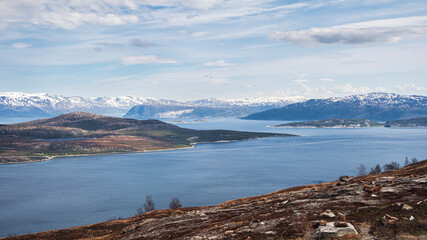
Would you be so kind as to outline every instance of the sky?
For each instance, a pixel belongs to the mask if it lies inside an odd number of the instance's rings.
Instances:
[[[298,0],[150,0],[0,0],[0,92],[52,93],[68,96],[134,96],[181,100],[208,98],[279,97],[299,96],[313,97],[340,96],[373,92],[391,92],[405,94],[427,95],[427,0],[326,0],[320,1]]]

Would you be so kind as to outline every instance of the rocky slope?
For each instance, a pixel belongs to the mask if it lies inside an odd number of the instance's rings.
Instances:
[[[368,93],[370,94],[355,95],[339,98],[336,97],[323,99],[312,99],[302,102],[288,105],[284,107],[269,110],[249,115],[244,119],[261,120],[314,120],[338,118],[357,119],[365,119],[383,121],[408,118],[427,116],[427,97],[423,96],[409,95],[402,95],[390,93]]]
[[[125,219],[67,229],[51,231],[8,238],[8,240],[35,239],[39,240],[48,239],[96,239],[100,240],[113,239],[276,239],[330,239],[334,237],[345,239],[427,239],[427,160],[400,169],[376,175],[363,176],[355,178],[344,176],[333,182],[302,186],[278,191],[270,194],[228,201],[216,206],[184,208],[173,210],[160,210]]]
[[[374,121],[370,121],[366,119],[328,119],[324,120],[318,120],[302,122],[294,122],[276,125],[272,126],[273,127],[283,127],[304,128],[365,128],[370,127],[383,126],[384,125]]]
[[[427,117],[422,117],[420,118],[414,118],[408,119],[394,120],[388,121],[385,123],[385,127],[389,127],[394,128],[394,127],[399,128],[427,128]]]
[[[175,148],[192,147],[194,143],[207,142],[232,141],[245,140],[264,137],[280,136],[285,137],[294,135],[282,134],[246,132],[222,130],[195,130],[183,128],[157,120],[142,120],[118,118],[80,112],[74,112],[47,119],[37,120],[18,124],[0,125],[0,164],[49,160],[57,156],[72,156],[86,154],[94,154],[120,152],[130,152],[156,150]]]

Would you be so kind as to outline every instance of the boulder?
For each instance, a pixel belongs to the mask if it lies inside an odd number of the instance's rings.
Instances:
[[[337,216],[330,210],[327,210],[325,211],[319,215],[322,217],[329,218],[333,218]]]
[[[340,222],[339,224],[335,224],[334,222],[329,222],[324,226],[319,226],[315,233],[317,239],[325,240],[330,239],[334,239],[342,237],[346,235],[353,234],[358,234],[357,230],[356,230],[352,224],[348,223],[344,223]]]
[[[414,208],[410,206],[411,205],[405,204],[404,204],[402,208],[402,210],[411,210]]]
[[[340,176],[339,180],[343,182],[348,182],[354,179],[354,177],[350,176]]]

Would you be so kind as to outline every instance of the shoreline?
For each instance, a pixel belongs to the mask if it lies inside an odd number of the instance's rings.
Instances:
[[[78,157],[89,156],[109,155],[125,154],[134,153],[143,153],[147,152],[147,153],[151,152],[168,151],[173,150],[188,149],[195,148],[195,145],[192,145],[187,147],[169,148],[153,150],[134,151],[124,152],[118,152],[98,153],[93,153],[72,155],[54,156],[47,157],[46,159],[29,161],[18,162],[0,163],[0,165],[17,164],[31,163],[44,162],[52,160],[58,158]]]
[[[168,148],[162,149],[144,150],[140,151],[118,152],[93,153],[83,154],[72,155],[52,156],[46,158],[46,159],[27,161],[18,162],[14,162],[0,163],[0,165],[17,164],[33,163],[44,162],[52,160],[56,158],[78,157],[87,156],[111,155],[121,154],[138,153],[145,153],[154,152],[167,151],[185,149],[190,149],[195,148],[197,144],[207,144],[212,143],[214,144],[227,143],[243,141],[248,141],[262,139],[266,137],[259,137],[257,138],[253,138],[238,140],[222,140],[211,142],[200,142],[190,143],[190,146],[186,147]],[[297,135],[289,134],[289,136],[270,136],[273,137],[300,137],[300,135]],[[23,157],[27,157],[29,156],[25,156]]]

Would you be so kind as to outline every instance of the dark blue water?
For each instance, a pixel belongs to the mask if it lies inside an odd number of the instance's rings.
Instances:
[[[104,221],[112,217],[127,217],[135,215],[137,207],[141,207],[147,194],[152,195],[158,209],[167,207],[172,197],[179,197],[184,206],[214,205],[227,200],[267,193],[293,186],[335,180],[341,175],[355,175],[357,166],[363,163],[369,168],[378,163],[383,164],[392,161],[403,163],[405,156],[421,159],[427,158],[427,129],[396,129],[380,128],[358,129],[315,129],[271,128],[265,127],[278,122],[249,121],[220,119],[208,122],[177,124],[183,127],[202,129],[215,129],[213,128],[291,133],[302,135],[302,137],[286,138],[271,138],[248,141],[211,144],[199,144],[197,148],[159,152],[58,158],[48,162],[0,165],[0,236],[5,236],[10,233],[20,234],[68,227]]]

